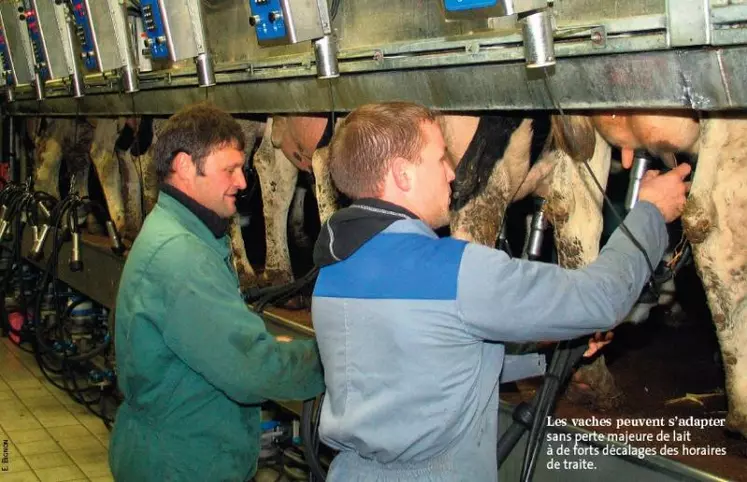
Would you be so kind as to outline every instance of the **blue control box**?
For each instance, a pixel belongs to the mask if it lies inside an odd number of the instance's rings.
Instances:
[[[26,21],[34,53],[35,62],[37,66],[41,66],[39,69],[39,74],[42,80],[49,80],[49,72],[46,66],[46,61],[42,44],[39,23],[34,11],[26,11]]]
[[[495,7],[497,4],[497,0],[444,0],[445,9],[448,11],[460,11],[484,8],[491,7]]]
[[[5,36],[4,31],[0,28],[0,55],[2,63],[1,66],[4,72],[10,72],[11,70],[10,62],[9,51],[7,44],[5,40]],[[10,73],[6,77],[6,85],[11,86],[13,85],[13,77]]]
[[[90,17],[86,9],[85,0],[73,0],[73,10],[75,25],[75,32],[81,46],[85,67],[90,70],[95,70],[97,67],[97,60],[95,56],[93,37],[90,24]]]
[[[165,31],[160,11],[157,0],[141,0],[141,14],[144,28],[150,42],[149,46],[151,58],[156,59],[161,59],[168,58],[169,54]]]
[[[286,38],[286,26],[282,11],[280,0],[249,0],[250,8],[257,39],[260,44],[266,42],[276,42]]]

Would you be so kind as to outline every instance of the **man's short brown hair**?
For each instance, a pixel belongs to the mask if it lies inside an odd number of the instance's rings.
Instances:
[[[427,108],[417,104],[405,102],[389,102],[385,103],[363,105],[350,113],[341,123],[337,129],[330,144],[329,161],[330,174],[338,189],[353,199],[365,197],[375,197],[381,194],[384,180],[394,158],[403,158],[417,164],[421,162],[420,153],[424,146],[425,140],[421,132],[421,123],[426,122],[436,122],[435,114]]]
[[[197,169],[198,174],[204,174],[204,159],[217,149],[230,146],[243,152],[245,145],[245,139],[240,126],[231,115],[212,105],[204,102],[187,106],[170,117],[158,132],[158,138],[153,148],[153,153],[158,183],[164,182],[169,176],[172,171],[172,165],[174,157],[181,152],[189,154]]]

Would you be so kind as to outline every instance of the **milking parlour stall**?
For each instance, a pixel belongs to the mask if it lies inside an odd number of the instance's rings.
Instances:
[[[261,314],[271,335],[310,340],[315,334],[309,303],[319,269],[311,254],[331,215],[351,203],[330,177],[328,146],[344,117],[361,105],[392,101],[416,102],[435,111],[455,177],[451,185],[450,224],[436,233],[504,251],[507,256],[579,270],[591,265],[614,232],[645,251],[625,222],[648,171],[666,172],[685,162],[692,167],[687,205],[681,219],[667,225],[670,242],[660,264],[649,261],[649,280],[606,347],[589,358],[582,356],[592,334],[573,340],[490,341],[506,346],[499,391],[499,424],[496,454],[500,480],[738,480],[747,481],[747,64],[747,0],[0,0],[0,54],[3,80],[0,215],[0,325],[12,348],[32,353],[42,381],[58,387],[110,428],[120,401],[114,343],[116,297],[123,265],[144,221],[157,202],[159,190],[152,149],[167,118],[184,107],[205,101],[233,115],[245,136],[245,179],[229,229],[232,260],[247,307]],[[336,451],[319,440],[322,397],[302,403],[271,399],[262,404],[262,447],[256,480],[324,480]],[[25,456],[6,440],[2,456],[2,472],[19,471]],[[526,307],[528,320],[542,306]]]

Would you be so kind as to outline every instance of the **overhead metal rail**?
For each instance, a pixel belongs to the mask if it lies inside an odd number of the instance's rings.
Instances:
[[[15,102],[4,104],[7,113],[25,115],[124,115],[141,114],[168,115],[191,102],[208,100],[233,113],[262,113],[348,111],[363,103],[395,99],[416,101],[441,110],[552,109],[553,105],[539,73],[526,70],[524,42],[514,16],[450,20],[441,0],[409,0],[400,2],[344,0],[336,19],[330,23],[337,40],[336,69],[340,76],[319,80],[319,58],[312,43],[287,43],[275,46],[260,45],[250,24],[252,0],[206,0],[202,2],[202,18],[215,84],[205,81],[205,63],[154,59],[149,71],[139,72],[139,92],[125,93],[118,71],[85,74],[85,97],[73,99],[70,82],[64,78],[46,81],[44,100],[37,100],[32,85],[15,88]],[[627,2],[613,0],[558,0],[550,3],[555,25],[553,36],[557,64],[548,71],[554,92],[565,109],[646,108],[678,108],[708,110],[739,109],[747,106],[747,4],[716,0],[642,0]]]

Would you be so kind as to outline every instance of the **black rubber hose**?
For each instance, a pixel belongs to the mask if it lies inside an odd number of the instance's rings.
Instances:
[[[59,248],[63,242],[63,236],[59,233],[60,222],[65,218],[66,210],[75,203],[71,198],[67,198],[55,207],[52,215],[53,239],[52,253],[47,261],[37,288],[36,298],[34,308],[34,318],[36,322],[35,357],[44,377],[57,388],[65,391],[74,399],[80,403],[82,402],[76,399],[76,385],[73,380],[73,389],[69,388],[65,377],[69,362],[84,362],[104,352],[112,342],[107,338],[104,343],[88,353],[70,357],[63,354],[58,354],[46,342],[44,338],[45,333],[62,326],[63,319],[62,314],[68,312],[75,306],[60,311],[59,298],[56,288],[56,270],[59,254]],[[58,323],[51,327],[42,327],[41,310],[41,304],[50,283],[52,283],[53,301],[57,315]],[[50,358],[50,362],[55,361],[60,363],[60,369],[56,369],[44,360],[45,355]],[[58,384],[48,373],[53,373],[62,376],[63,385]],[[84,300],[80,300],[76,305]]]
[[[334,21],[336,18],[339,11],[340,3],[341,5],[341,0],[332,0],[332,2],[330,8],[330,21]]]
[[[527,430],[531,428],[536,408],[539,392],[539,390],[532,399],[530,403],[523,402],[514,409],[513,415],[514,421],[503,434],[498,442],[496,451],[497,465],[499,469],[503,463]]]
[[[34,309],[34,318],[36,323],[37,360],[41,367],[43,364],[42,356],[49,353],[56,355],[51,347],[47,344],[43,338],[44,330],[41,325],[42,321],[41,316],[41,303],[44,296],[50,283],[52,284],[52,293],[55,310],[58,315],[58,322],[61,322],[59,315],[60,313],[59,298],[56,287],[56,271],[59,253],[59,248],[62,243],[62,236],[60,232],[60,226],[67,210],[74,201],[73,196],[69,196],[56,205],[52,213],[51,225],[52,231],[52,252],[42,272],[37,291],[37,297]],[[53,373],[60,373],[60,372],[50,368]]]
[[[560,377],[562,376],[563,366],[568,358],[569,352],[569,348],[565,342],[560,344],[553,355],[550,368],[548,372],[545,376],[544,382],[537,396],[537,408],[533,419],[525,452],[522,470],[522,481],[526,481],[530,480],[533,473],[536,461],[536,456],[542,443],[542,436],[544,435],[545,421],[545,414],[549,412],[555,401],[553,396],[553,387],[560,384]]]
[[[499,469],[526,431],[531,430],[525,454],[525,466],[532,464],[531,460],[537,457],[531,453],[540,449],[544,433],[544,424],[557,396],[557,392],[569,377],[571,369],[582,357],[586,349],[586,344],[581,344],[575,348],[559,347],[555,352],[549,368],[542,385],[530,402],[522,402],[514,409],[513,416],[514,421],[502,435],[497,445],[496,454],[497,464]]]
[[[94,410],[92,406],[95,403],[101,404],[102,397],[101,393],[96,400],[87,400],[83,392],[82,388],[78,386],[74,372],[68,363],[64,365],[68,368],[69,380],[72,386],[71,390],[69,392],[74,400],[79,404],[83,404],[88,411],[94,415],[102,419],[106,426],[114,421],[109,419],[103,414],[103,409],[101,413]],[[67,378],[63,377],[66,387],[67,385]]]
[[[545,379],[537,400],[537,406],[525,453],[521,481],[527,482],[531,480],[545,434],[547,418],[554,406],[561,386],[563,386],[573,367],[579,362],[587,348],[586,343],[579,340],[573,340],[562,343],[554,353],[549,373],[545,375]]]
[[[318,404],[316,403],[317,399],[312,399],[304,401],[302,410],[301,421],[301,432],[303,451],[308,466],[315,481],[322,482],[326,480],[326,472],[322,467],[318,455],[318,423],[314,423],[313,419],[318,419],[318,415],[321,411],[324,396],[323,394],[318,397]],[[315,411],[315,406],[318,407]]]
[[[291,298],[307,286],[311,284],[315,281],[319,271],[319,268],[315,266],[307,274],[295,281],[282,286],[265,288],[259,293],[255,291],[254,294],[264,294],[255,300],[254,309],[257,313],[262,313],[269,304],[281,302]],[[251,304],[252,296],[248,294],[245,298]]]

